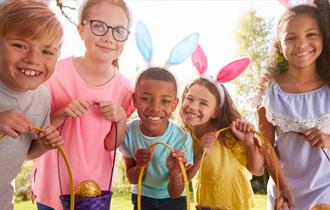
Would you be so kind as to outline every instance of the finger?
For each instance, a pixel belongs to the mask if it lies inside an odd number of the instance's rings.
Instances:
[[[91,106],[93,105],[93,102],[91,101],[80,101],[80,105],[86,110]]]
[[[87,110],[89,105],[87,103],[79,101],[75,104],[75,110],[77,111],[76,113],[80,115],[78,116],[84,115],[82,114],[86,113]],[[83,104],[84,103],[84,106]]]
[[[4,126],[3,128],[3,132],[4,134],[9,136],[13,138],[17,138],[19,137],[19,133],[13,129],[7,126]]]

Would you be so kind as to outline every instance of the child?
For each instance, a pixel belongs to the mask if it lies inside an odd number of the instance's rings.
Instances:
[[[54,126],[50,126],[49,118],[50,106],[50,98],[47,90],[42,84],[52,75],[57,60],[59,56],[62,42],[63,29],[55,14],[47,7],[49,6],[41,1],[26,0],[24,1],[7,1],[0,5],[0,115],[0,134],[5,136],[0,140],[0,209],[8,210],[13,209],[13,204],[14,180],[20,169],[25,159],[33,159],[38,157],[48,150],[56,148],[64,143]],[[42,128],[41,133],[37,135],[36,128]]]
[[[138,77],[134,94],[133,99],[139,118],[132,121],[127,125],[125,141],[122,146],[122,151],[125,158],[127,177],[132,184],[132,201],[135,210],[137,209],[137,188],[138,178],[141,167],[147,167],[142,183],[142,188],[141,209],[146,210],[182,210],[186,209],[186,197],[181,195],[184,189],[184,183],[182,173],[176,158],[182,159],[183,163],[187,162],[192,163],[193,156],[192,151],[192,143],[191,136],[184,130],[175,123],[169,119],[176,107],[178,102],[177,95],[177,84],[175,79],[171,73],[163,68],[154,67],[146,70]],[[166,147],[159,145],[155,148],[152,154],[146,150],[149,146],[157,142],[164,142],[176,150],[171,153]]]
[[[134,110],[131,97],[132,89],[129,81],[119,72],[118,59],[123,49],[129,34],[130,17],[126,3],[121,0],[88,0],[83,3],[79,19],[78,31],[85,44],[86,50],[83,57],[70,57],[60,61],[53,76],[47,84],[52,96],[52,124],[60,128],[62,136],[65,142],[64,147],[70,161],[76,186],[83,181],[92,179],[97,182],[102,190],[108,190],[113,158],[113,152],[109,153],[107,150],[114,151],[114,147],[116,130],[113,123],[116,123],[118,134],[117,147],[123,142],[125,133],[126,119]],[[59,198],[60,194],[69,194],[69,178],[62,160],[57,165],[57,152],[52,152],[37,160],[35,167],[34,177],[32,177],[33,192],[38,204],[38,209],[63,209]],[[56,167],[60,167],[60,175],[57,171]],[[59,184],[59,175],[61,180]]]
[[[207,66],[206,56],[199,45],[192,55],[192,61],[199,72],[202,76],[194,81],[185,88],[182,97],[182,105],[180,109],[180,116],[185,126],[191,131],[194,145],[194,165],[188,172],[188,179],[194,177],[200,168],[202,172],[199,175],[197,182],[197,209],[250,209],[254,206],[255,202],[254,196],[250,182],[251,174],[260,175],[263,170],[263,158],[255,142],[256,140],[253,133],[253,126],[249,123],[243,120],[234,105],[231,98],[226,89],[220,82],[230,81],[238,76],[250,64],[250,59],[246,58],[242,58],[232,62],[227,65],[220,70],[216,80],[208,76],[204,76]],[[219,130],[230,127],[230,132],[226,131],[219,134]],[[201,166],[202,153],[206,155]]]
[[[251,209],[255,202],[252,188],[249,182],[251,178],[250,172],[256,175],[261,175],[263,168],[263,164],[262,157],[254,141],[254,136],[252,132],[253,126],[249,123],[242,120],[240,115],[234,106],[229,94],[223,85],[224,102],[223,107],[220,107],[220,94],[216,86],[206,78],[198,78],[185,88],[182,98],[182,105],[180,110],[180,114],[184,123],[191,131],[194,144],[194,165],[188,172],[188,177],[191,178],[196,174],[200,167],[201,163],[201,157],[204,150],[206,154],[202,168],[203,173],[202,180],[197,179],[197,209]],[[217,137],[216,131],[229,126],[234,136],[230,135],[228,132],[222,133]]]
[[[280,19],[277,28],[277,32],[272,54],[267,70],[267,76],[261,81],[259,97],[261,97],[258,109],[259,127],[262,132],[276,148],[277,154],[285,174],[280,174],[280,185],[283,190],[293,190],[296,202],[295,209],[310,209],[319,204],[330,205],[330,182],[329,157],[330,137],[330,123],[329,119],[330,109],[328,102],[330,100],[329,73],[330,66],[328,60],[330,56],[328,46],[329,42],[324,29],[320,23],[321,18],[319,10],[313,3],[308,5],[300,5],[287,10]],[[268,209],[273,209],[277,194],[274,182],[271,178],[268,183]],[[284,193],[284,198],[292,210],[292,193]],[[326,18],[330,11],[326,11]]]

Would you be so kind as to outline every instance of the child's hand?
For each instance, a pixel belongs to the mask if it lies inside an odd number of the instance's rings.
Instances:
[[[307,141],[313,146],[319,148],[324,147],[329,148],[330,146],[330,136],[329,136],[320,130],[321,129],[315,128],[310,128],[312,129],[305,130],[302,134]]]
[[[101,101],[103,102],[99,102],[99,106],[100,110],[103,114],[106,120],[116,122],[118,122],[122,120],[126,120],[127,117],[125,112],[123,108],[119,105],[114,102],[108,101]]]
[[[89,107],[93,105],[93,102],[89,101],[79,100],[74,100],[66,106],[64,110],[65,114],[69,117],[73,117],[76,118],[81,116],[86,113],[86,112],[89,108]]]
[[[293,191],[289,188],[287,189],[282,189],[283,193],[279,198],[275,200],[275,205],[274,210],[283,210],[287,209],[286,206],[287,206],[289,210],[294,210],[295,208],[295,197]]]
[[[208,155],[210,152],[212,148],[214,143],[217,139],[217,137],[215,133],[213,132],[208,133],[204,134],[201,138],[201,148],[205,151],[205,155]]]
[[[13,138],[17,138],[21,135],[25,133],[29,133],[33,127],[32,125],[26,117],[14,110],[7,110],[9,111],[0,112],[0,135],[7,135]]]
[[[242,141],[245,146],[250,146],[254,144],[254,133],[251,131],[255,130],[253,125],[245,121],[240,119],[236,119],[236,120],[232,122],[231,126],[230,126],[233,133],[240,141]]]
[[[54,149],[64,144],[64,142],[59,133],[54,126],[53,127],[52,125],[47,128],[41,131],[40,135],[39,133],[39,138],[40,138],[42,143],[44,147],[48,150]]]
[[[183,175],[182,174],[182,171],[178,161],[180,160],[183,164],[184,166],[187,161],[187,160],[185,157],[185,153],[177,149],[174,150],[174,151],[170,153],[166,161],[166,165],[169,170],[170,174],[170,176],[174,177]],[[190,164],[186,166],[185,169],[188,170],[192,167],[192,164]]]
[[[147,151],[148,150],[142,149],[138,149],[135,156],[136,158],[136,164],[138,168],[145,167],[149,166],[152,156],[152,153]]]

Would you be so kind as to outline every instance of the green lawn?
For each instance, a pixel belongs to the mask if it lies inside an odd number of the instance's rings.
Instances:
[[[133,209],[130,201],[130,194],[121,194],[119,195],[115,195],[112,197],[111,204],[111,210],[131,210]],[[15,203],[15,209],[13,210],[36,210],[36,206],[33,205],[31,201],[25,201],[23,202],[19,202]],[[256,197],[257,203],[257,207],[254,209],[257,210],[262,210],[266,209],[266,195],[257,194]],[[191,204],[191,210],[194,210],[194,204]]]

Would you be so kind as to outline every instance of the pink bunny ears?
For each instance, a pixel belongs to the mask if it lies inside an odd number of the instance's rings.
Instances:
[[[211,78],[203,76],[207,69],[207,60],[205,54],[202,49],[200,45],[198,45],[191,57],[193,63],[200,75],[207,79],[211,82],[218,88],[220,96],[220,107],[222,107],[224,103],[224,92],[222,87],[221,86],[222,83],[228,82],[233,80],[239,76],[249,65],[251,63],[251,59],[248,57],[243,57],[235,60],[229,63],[220,69],[218,73],[216,78]]]
[[[301,5],[308,5],[316,8],[318,7],[314,4],[313,0],[279,0],[279,1],[284,7],[288,9]]]

